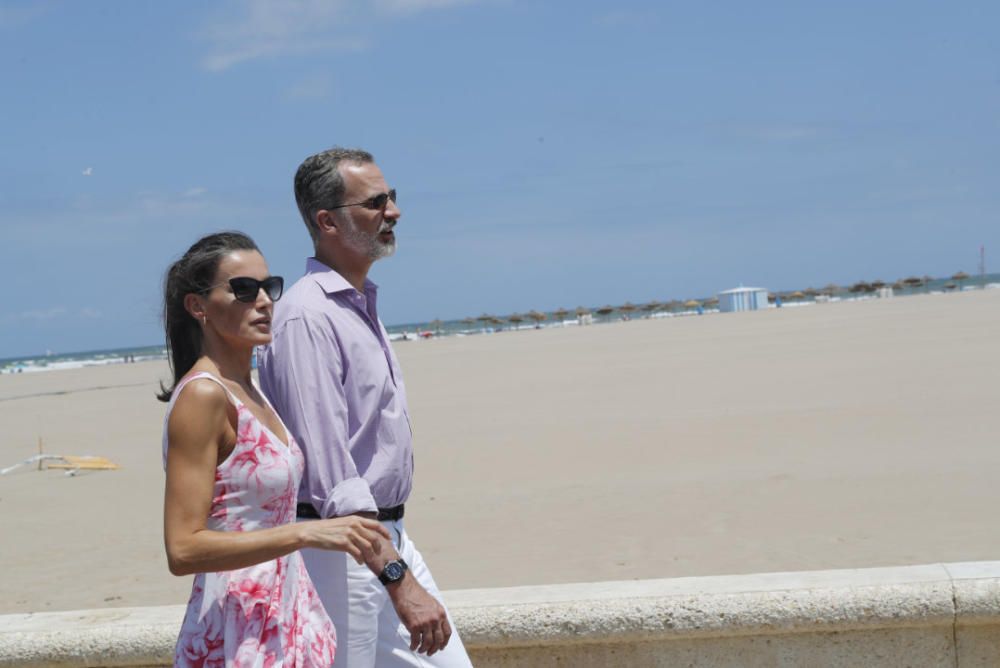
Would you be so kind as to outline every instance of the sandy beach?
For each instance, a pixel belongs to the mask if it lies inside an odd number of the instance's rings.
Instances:
[[[1000,501],[1000,289],[792,308],[501,333],[395,344],[408,382],[416,446],[416,486],[407,508],[407,524],[443,589],[1000,559],[1000,532],[994,528]],[[161,534],[163,481],[160,441],[164,406],[153,397],[167,364],[158,362],[0,376],[0,468],[36,454],[39,434],[48,453],[106,455],[123,469],[68,477],[58,471],[23,471],[0,477],[0,563],[4,568],[0,613],[185,603],[191,580],[167,573]]]

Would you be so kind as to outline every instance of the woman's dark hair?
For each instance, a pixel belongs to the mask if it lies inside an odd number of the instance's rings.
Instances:
[[[184,306],[185,295],[192,293],[199,294],[206,292],[213,284],[221,259],[233,251],[260,251],[254,241],[246,234],[234,230],[207,235],[195,242],[182,257],[171,265],[165,274],[164,289],[163,320],[169,361],[173,374],[173,383],[169,389],[160,382],[161,392],[156,395],[160,401],[168,402],[181,378],[191,369],[202,353],[202,331],[198,323]]]

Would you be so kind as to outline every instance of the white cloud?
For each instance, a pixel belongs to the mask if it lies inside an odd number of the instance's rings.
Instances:
[[[351,4],[346,0],[252,0],[248,2],[228,3],[226,12],[229,16],[217,18],[216,23],[206,29],[205,36],[213,45],[210,53],[202,63],[210,71],[223,71],[241,63],[260,58],[287,55],[298,55],[340,48],[357,48],[362,43],[355,37],[337,37],[335,30],[345,23]]]
[[[68,312],[65,307],[60,306],[58,307],[52,307],[45,309],[36,309],[7,315],[5,319],[9,322],[35,322],[48,321],[58,317],[65,316]]]
[[[90,307],[85,307],[77,309],[69,309],[64,306],[56,306],[43,309],[35,309],[7,315],[2,319],[9,323],[33,323],[50,322],[56,320],[70,318],[82,318],[95,319],[103,316],[100,310]]]
[[[822,122],[757,122],[727,121],[708,125],[712,130],[735,138],[769,142],[798,142],[822,137],[837,133],[841,130],[834,124]]]
[[[409,14],[432,10],[443,9],[470,4],[476,0],[375,0],[376,9],[381,13],[388,14]]]
[[[757,131],[760,137],[766,140],[775,141],[796,141],[810,138],[819,135],[819,128],[814,126],[798,125],[784,125],[761,128]]]
[[[31,21],[47,12],[52,4],[48,2],[23,3],[9,2],[0,7],[0,29],[19,27]]]
[[[651,24],[657,22],[657,15],[651,11],[643,11],[619,9],[606,12],[594,17],[593,22],[597,25],[607,27],[647,27]]]
[[[333,83],[330,77],[322,75],[313,75],[315,76],[306,77],[294,83],[284,90],[284,94],[285,98],[293,101],[325,99],[331,96],[333,92]]]
[[[51,244],[59,246],[99,245],[110,236],[133,234],[150,225],[157,225],[167,222],[172,225],[197,224],[217,226],[219,221],[229,220],[236,216],[249,216],[260,215],[262,203],[229,198],[213,193],[204,188],[196,187],[180,192],[144,191],[111,199],[101,199],[85,196],[51,202],[48,207],[26,206],[15,211],[5,211],[0,229],[0,247],[14,248],[24,244]]]
[[[142,218],[183,217],[226,210],[225,207],[205,196],[208,192],[207,188],[195,187],[180,193],[167,193],[155,191],[144,191],[137,194],[131,204],[127,205],[120,215],[126,218],[137,219],[137,212]]]
[[[91,167],[87,167],[82,171],[82,175],[87,176],[92,176],[93,174],[93,168]]]
[[[243,63],[260,59],[311,54],[337,50],[357,50],[367,48],[369,41],[361,32],[361,26],[375,14],[399,16],[466,5],[480,0],[247,0],[238,2],[231,0],[218,12],[202,32],[209,45],[209,52],[202,60],[203,68],[213,72],[221,72]]]

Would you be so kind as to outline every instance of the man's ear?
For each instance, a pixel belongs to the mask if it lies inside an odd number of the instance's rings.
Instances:
[[[332,230],[336,230],[338,221],[334,212],[329,210],[321,209],[315,213],[315,219],[317,230],[321,233]]]
[[[184,298],[184,306],[187,311],[195,320],[204,324],[207,317],[207,313],[206,306],[202,297],[194,293],[187,293]]]

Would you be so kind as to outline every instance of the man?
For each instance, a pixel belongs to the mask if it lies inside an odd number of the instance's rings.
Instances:
[[[400,369],[376,310],[377,286],[366,278],[372,263],[395,252],[394,228],[401,215],[396,198],[370,154],[362,150],[335,148],[305,159],[295,175],[295,198],[315,247],[315,257],[307,259],[306,274],[287,291],[273,319],[271,344],[261,351],[259,362],[261,385],[305,453],[306,465],[299,497],[299,520],[359,514],[380,519],[392,535],[392,542],[382,539],[377,552],[365,553],[366,565],[357,564],[345,554],[304,549],[303,554],[309,572],[338,632],[335,668],[370,668],[374,666],[471,666],[462,643],[453,631],[433,578],[405,530],[402,519],[412,480],[412,444],[405,389]]]

